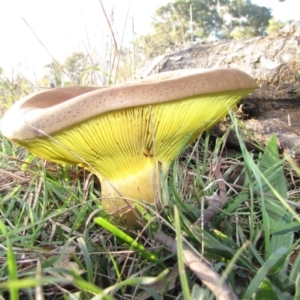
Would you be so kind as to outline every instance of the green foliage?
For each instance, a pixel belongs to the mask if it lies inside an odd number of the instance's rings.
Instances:
[[[64,86],[81,85],[94,85],[103,86],[126,81],[137,72],[138,66],[142,66],[145,62],[141,62],[139,55],[126,48],[121,51],[115,51],[114,55],[109,54],[110,57],[105,60],[103,57],[98,57],[97,53],[91,53],[75,52],[65,58],[64,62],[53,61],[52,63],[45,65],[47,73],[40,81],[41,87],[46,88],[51,87],[51,83],[55,83],[54,85],[58,87]],[[111,62],[111,65],[107,62],[104,67],[102,61]]]
[[[281,21],[277,21],[275,18],[271,18],[269,21],[269,23],[266,29],[266,31],[269,37],[270,36],[274,34],[277,34],[279,30],[281,30],[286,24],[286,23]]]
[[[42,79],[43,85],[47,87],[53,82],[58,87],[68,85],[82,85],[84,82],[84,76],[89,64],[88,60],[88,56],[81,52],[73,52],[70,56],[66,57],[63,63],[60,63],[56,61],[49,64],[45,66],[49,74]]]
[[[265,7],[252,4],[250,0],[234,0],[230,1],[228,6],[224,8],[229,14],[231,18],[230,22],[225,22],[225,31],[230,31],[229,35],[234,38],[242,38],[256,36],[262,36],[266,35],[266,30],[268,23],[271,18],[271,13],[269,9]],[[235,36],[235,32],[237,29],[240,33],[240,36]]]
[[[73,85],[79,85],[81,84],[81,80],[88,65],[88,61],[87,57],[84,53],[80,52],[74,52],[74,53],[66,58],[64,63],[64,67],[65,71]]]
[[[20,97],[31,93],[36,91],[36,86],[30,81],[25,78],[19,74],[12,78],[11,79],[0,73],[0,117],[3,115],[5,110],[9,107]]]
[[[48,74],[43,77],[40,81],[40,85],[45,88],[49,88],[51,87],[51,83],[53,83],[54,86],[59,87],[64,86],[64,75],[65,77],[64,70],[64,66],[58,62],[53,62],[51,63],[44,66],[44,67],[47,71]]]
[[[265,7],[252,4],[250,0],[221,0],[217,1],[211,0],[200,1],[196,0],[176,0],[161,7],[157,10],[153,19],[153,32],[140,38],[139,41],[144,51],[149,57],[154,57],[163,53],[165,49],[173,45],[181,44],[190,41],[224,38],[240,38],[265,35],[268,22],[271,18],[270,10]]]

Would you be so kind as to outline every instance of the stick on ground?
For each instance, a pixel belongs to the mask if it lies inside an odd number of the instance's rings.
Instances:
[[[223,282],[222,281],[220,275],[214,271],[200,254],[195,251],[195,250],[185,243],[184,242],[183,247],[184,262],[194,273],[214,294],[218,300],[238,300],[237,296],[235,295],[230,286]],[[160,241],[163,244],[173,252],[176,253],[177,251],[176,243],[175,239],[161,232],[156,232],[156,240]]]

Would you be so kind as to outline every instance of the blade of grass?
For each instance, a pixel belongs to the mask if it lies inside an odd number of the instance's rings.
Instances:
[[[168,268],[160,273],[155,277],[132,277],[125,280],[117,283],[105,289],[104,292],[107,294],[114,292],[123,287],[127,285],[134,285],[132,286],[141,285],[151,285],[158,281],[159,280],[163,279],[169,272]]]
[[[294,300],[300,300],[300,272],[299,272],[296,279],[295,286],[296,288]]]
[[[261,268],[260,268],[255,276],[250,283],[243,297],[243,299],[251,299],[252,295],[254,295],[257,291],[259,287],[259,286],[270,272],[274,272],[280,267],[278,266],[283,264],[289,251],[289,249],[285,247],[280,247],[282,248],[277,249],[266,261]]]
[[[11,280],[4,282],[0,283],[0,289],[6,289],[11,290],[13,289],[18,290],[22,289],[33,288],[39,285],[43,285],[56,283],[60,284],[66,279],[61,278],[46,276],[43,277],[39,279],[38,279],[34,277],[21,279]],[[12,297],[11,300],[15,300]]]
[[[179,272],[179,276],[181,284],[182,291],[183,297],[186,300],[191,300],[191,296],[187,277],[185,267],[183,249],[183,242],[181,236],[181,230],[179,213],[178,209],[176,205],[174,205],[174,211],[175,231],[176,235],[177,255]]]
[[[116,299],[109,295],[94,284],[92,282],[88,282],[84,280],[80,279],[77,279],[73,281],[77,286],[84,290],[89,292],[95,295],[97,295],[90,299],[97,299],[110,300],[114,300]]]
[[[121,239],[133,248],[133,249],[139,253],[144,257],[150,261],[154,262],[158,262],[158,257],[154,254],[146,250],[144,246],[139,243],[127,234],[103,218],[102,217],[98,217],[94,219],[95,223],[101,226],[113,234]]]
[[[5,226],[3,222],[0,220],[0,228],[2,232],[6,237],[7,245],[7,261],[9,276],[9,281],[16,281],[18,278],[18,273],[16,260],[14,252],[9,238],[7,235],[7,231]],[[17,286],[13,286],[9,289],[10,295],[10,299],[13,300],[18,300],[19,298],[19,290]]]
[[[77,239],[79,245],[83,254],[85,262],[86,270],[87,270],[88,280],[89,282],[93,282],[93,265],[90,254],[88,250],[87,246],[83,238],[81,237]]]

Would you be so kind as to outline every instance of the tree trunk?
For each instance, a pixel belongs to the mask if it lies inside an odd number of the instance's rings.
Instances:
[[[300,22],[296,22],[273,36],[267,37],[255,37],[242,40],[222,40],[213,42],[189,43],[168,50],[164,56],[156,58],[144,72],[143,76],[171,70],[193,68],[237,68],[246,72],[254,78],[260,87],[245,99],[241,103],[235,112],[245,127],[252,135],[245,137],[246,143],[250,148],[255,140],[264,145],[274,133],[277,137],[279,149],[283,151],[287,149],[291,150],[294,158],[300,162]],[[213,129],[219,134],[224,133],[229,123],[224,120]],[[229,136],[229,143],[234,146],[238,143],[233,131]]]

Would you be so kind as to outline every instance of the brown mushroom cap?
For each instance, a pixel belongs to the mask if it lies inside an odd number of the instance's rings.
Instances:
[[[0,127],[3,135],[10,139],[23,140],[33,139],[46,133],[51,134],[95,116],[102,114],[109,111],[138,106],[161,103],[183,99],[197,95],[202,95],[235,90],[254,89],[258,86],[251,77],[242,71],[234,69],[189,69],[185,70],[179,70],[156,74],[139,81],[131,83],[122,84],[106,88],[84,87],[69,87],[52,89],[34,94],[24,98],[15,104],[5,115],[2,120]]]

